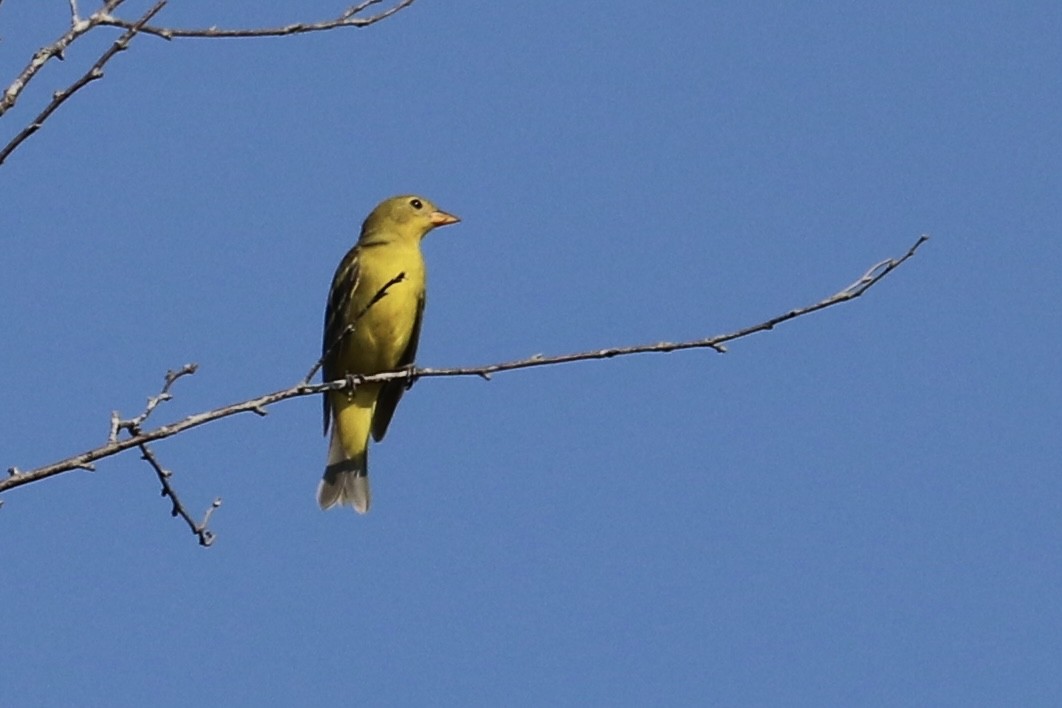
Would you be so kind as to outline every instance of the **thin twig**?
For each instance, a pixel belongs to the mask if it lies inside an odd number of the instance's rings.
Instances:
[[[83,20],[78,17],[76,0],[70,0],[72,18],[71,27],[53,43],[38,50],[24,69],[6,89],[0,99],[0,116],[14,106],[23,90],[52,58],[63,59],[66,48],[74,41],[110,18],[108,14],[121,5],[124,0],[109,0],[102,8],[87,19]],[[136,23],[129,23],[130,29]]]
[[[325,361],[342,342],[345,338],[355,330],[357,324],[366,314],[370,309],[386,296],[390,288],[402,282],[405,278],[405,272],[399,272],[398,274],[382,286],[368,303],[358,312],[350,323],[345,327],[328,347],[303,379],[304,384],[309,383]]]
[[[96,25],[89,21],[85,21],[78,23],[72,23],[71,27],[53,43],[42,48],[35,53],[28,64],[4,91],[0,98],[0,117],[16,104],[23,90],[52,58],[62,58],[67,47],[80,36],[92,29]]]
[[[791,310],[760,323],[729,333],[702,339],[676,343],[662,342],[653,344],[611,348],[594,351],[547,357],[541,355],[525,359],[486,366],[442,369],[418,369],[413,373],[414,378],[437,376],[444,377],[473,375],[487,377],[494,373],[587,360],[602,359],[641,353],[664,353],[689,349],[710,348],[721,353],[726,352],[725,343],[746,337],[752,334],[769,330],[782,323],[859,297],[870,288],[914,255],[917,250],[929,237],[923,234],[901,258],[884,261],[874,266],[857,281],[835,294],[809,306]],[[396,375],[391,378],[402,378]]]
[[[166,5],[168,0],[160,0],[134,23],[108,48],[85,74],[65,89],[56,92],[50,102],[41,113],[0,151],[0,165],[24,141],[39,130],[45,120],[76,92],[93,81],[102,78],[104,65],[116,54],[125,50],[133,37],[140,31],[141,27],[153,17]],[[0,115],[6,110],[5,103],[10,93],[10,105],[14,104],[24,84],[17,81],[7,91],[4,98],[0,100]],[[62,47],[84,32],[78,32],[78,24],[66,34],[72,38]],[[40,51],[57,51],[57,55],[61,55],[61,50],[55,50],[55,44]],[[117,6],[121,0],[112,0],[106,6]],[[12,90],[17,85],[18,89],[12,95]],[[47,60],[51,56],[46,56],[42,62]]]
[[[168,1],[162,0],[136,22],[113,16],[114,11],[122,5],[125,0],[106,0],[100,9],[86,18],[80,16],[78,0],[68,0],[71,16],[71,27],[50,44],[38,50],[19,74],[0,94],[0,118],[14,106],[27,86],[53,57],[62,59],[67,48],[83,35],[100,26],[118,27],[127,31],[83,77],[65,89],[55,92],[50,103],[0,151],[0,165],[23,142],[41,128],[42,124],[74,93],[89,83],[101,77],[103,65],[117,52],[125,49],[132,37],[139,33],[155,35],[166,39],[181,38],[208,38],[275,37],[323,31],[346,27],[366,27],[386,19],[413,4],[414,0],[398,0],[394,5],[374,15],[362,17],[358,15],[371,7],[380,4],[385,0],[365,0],[350,7],[334,19],[311,23],[294,23],[278,27],[237,29],[222,29],[215,26],[195,29],[159,27],[147,24]]]
[[[169,497],[172,503],[171,516],[182,518],[199,540],[200,545],[210,546],[215,536],[207,528],[207,524],[214,511],[221,503],[220,498],[216,499],[206,513],[202,521],[197,523],[191,516],[179,498],[171,482],[172,473],[168,470],[164,469],[153,452],[146,443],[140,443],[141,456],[154,470],[162,488],[162,496]],[[161,403],[173,399],[170,391],[176,381],[183,377],[193,375],[199,369],[197,364],[189,363],[176,370],[168,370],[165,375],[163,387],[157,395],[149,397],[145,409],[137,416],[131,419],[122,420],[117,411],[112,411],[110,432],[108,437],[109,443],[117,443],[121,432],[126,432],[132,438],[141,435],[143,425]]]
[[[6,479],[0,479],[0,492],[73,470],[85,468],[97,460],[112,456],[131,448],[169,437],[216,420],[247,412],[263,415],[267,406],[284,400],[347,388],[355,383],[378,382],[438,377],[475,376],[488,379],[493,373],[580,361],[602,359],[644,353],[658,353],[700,348],[708,348],[720,352],[725,352],[724,343],[771,329],[784,322],[858,298],[914,255],[928,237],[922,235],[900,259],[890,259],[874,266],[855,282],[837,293],[806,307],[791,310],[755,325],[732,332],[707,338],[677,343],[668,342],[597,350],[549,357],[538,355],[524,359],[485,366],[435,369],[427,368],[407,369],[316,384],[301,382],[295,386],[204,412],[188,416],[182,420],[140,433],[127,439],[116,440],[55,463],[25,471],[12,466]]]
[[[116,442],[120,432],[125,431],[134,436],[140,434],[143,424],[154,411],[160,403],[171,400],[170,390],[175,382],[182,377],[194,374],[198,369],[198,365],[194,363],[189,363],[177,370],[170,370],[166,372],[163,389],[157,395],[150,397],[143,412],[131,419],[121,419],[117,411],[112,411],[110,433],[108,438],[109,442]]]
[[[364,0],[359,4],[351,7],[335,18],[313,23],[294,23],[281,26],[265,28],[225,29],[214,26],[205,28],[172,28],[147,25],[141,28],[141,32],[161,37],[168,40],[178,38],[232,38],[275,37],[324,31],[346,27],[365,27],[381,21],[412,5],[415,0],[401,0],[391,7],[375,15],[364,17],[355,16],[372,6],[379,4],[384,0]],[[131,26],[130,22],[117,18],[105,19],[101,24],[127,28]]]
[[[194,535],[196,535],[201,546],[208,547],[213,543],[215,536],[208,528],[209,521],[214,512],[221,504],[221,498],[215,499],[205,513],[201,521],[196,522],[181,501],[178,496],[170,481],[172,474],[169,470],[164,469],[153,452],[146,443],[138,444],[143,460],[147,461],[155,472],[162,488],[161,496],[170,498],[171,504],[171,516],[183,519]]]

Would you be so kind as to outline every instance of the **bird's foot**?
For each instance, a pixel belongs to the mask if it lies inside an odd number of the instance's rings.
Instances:
[[[345,375],[346,386],[345,390],[348,398],[352,398],[357,387],[363,383],[363,378],[361,375],[349,373]]]

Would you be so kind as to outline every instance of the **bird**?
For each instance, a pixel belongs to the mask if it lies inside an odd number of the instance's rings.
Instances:
[[[327,299],[322,346],[322,374],[324,382],[403,369],[413,365],[420,334],[426,294],[426,275],[420,241],[435,228],[460,222],[459,217],[441,210],[425,198],[414,195],[389,197],[377,205],[364,221],[357,242],[339,263]],[[364,515],[371,504],[367,458],[370,434],[375,441],[383,440],[396,407],[408,384],[404,380],[357,384],[352,388],[324,392],[324,433],[331,432],[326,469],[317,490],[317,502],[322,509],[347,505]]]

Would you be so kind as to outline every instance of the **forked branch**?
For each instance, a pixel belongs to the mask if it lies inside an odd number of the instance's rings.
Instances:
[[[127,48],[132,38],[138,34],[148,34],[169,40],[179,38],[242,38],[287,36],[352,27],[357,28],[370,26],[388,18],[413,4],[414,0],[391,0],[392,4],[370,15],[365,13],[372,8],[383,4],[386,0],[364,0],[346,9],[336,17],[316,22],[297,22],[279,26],[224,29],[215,26],[200,28],[181,28],[149,24],[169,1],[160,0],[138,19],[131,21],[114,15],[125,0],[105,0],[95,12],[83,17],[77,0],[68,0],[71,26],[51,43],[38,50],[6,88],[0,90],[0,119],[16,105],[27,87],[53,59],[63,59],[69,47],[86,34],[103,27],[121,28],[125,31],[82,76],[67,87],[53,93],[51,99],[33,120],[0,149],[0,165],[31,136],[72,96],[90,83],[103,77],[103,66],[117,53]]]

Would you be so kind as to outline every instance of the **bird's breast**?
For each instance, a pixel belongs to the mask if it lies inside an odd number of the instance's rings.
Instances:
[[[368,251],[360,265],[359,283],[348,314],[351,320],[357,319],[352,337],[351,357],[347,364],[351,372],[370,374],[395,369],[410,341],[425,288],[424,264],[419,249],[381,248]],[[401,280],[395,281],[399,274],[403,274]]]

